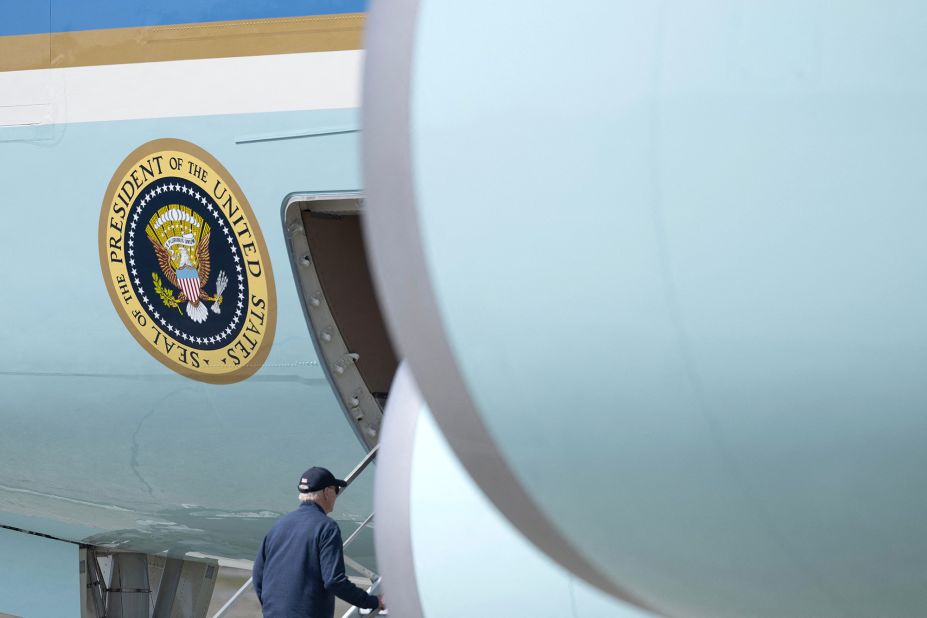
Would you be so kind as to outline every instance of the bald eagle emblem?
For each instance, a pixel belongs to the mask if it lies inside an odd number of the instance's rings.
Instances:
[[[196,323],[205,323],[209,314],[204,302],[212,300],[211,310],[218,315],[221,311],[222,295],[229,281],[223,270],[217,276],[215,294],[209,295],[205,290],[211,270],[209,247],[210,227],[199,214],[188,207],[176,204],[170,204],[159,209],[150,219],[146,227],[146,234],[154,250],[160,269],[167,281],[174,289],[169,288],[163,284],[157,273],[152,273],[155,289],[165,306],[169,308],[176,308],[182,313],[181,307],[184,303],[187,316]]]

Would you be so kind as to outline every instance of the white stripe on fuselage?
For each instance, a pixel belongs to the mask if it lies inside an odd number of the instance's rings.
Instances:
[[[0,72],[0,127],[28,124],[67,123],[189,116],[350,108],[359,106],[363,52],[358,50],[221,58],[5,72]],[[22,115],[35,109],[34,123]],[[11,110],[8,119],[3,118],[3,108]]]

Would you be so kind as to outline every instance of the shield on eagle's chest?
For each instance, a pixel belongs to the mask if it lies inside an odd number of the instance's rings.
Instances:
[[[177,279],[185,295],[189,302],[194,305],[198,304],[199,300],[200,285],[199,274],[196,269],[189,267],[185,267],[177,270]]]

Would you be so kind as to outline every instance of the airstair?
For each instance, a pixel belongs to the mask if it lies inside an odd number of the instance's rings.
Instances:
[[[289,195],[284,210],[284,229],[291,266],[310,334],[323,370],[337,397],[347,421],[368,453],[345,479],[349,486],[376,457],[383,411],[393,377],[398,367],[398,357],[392,346],[377,299],[364,244],[360,219],[363,208],[363,196],[358,192],[336,192],[332,193],[301,193]],[[373,583],[368,592],[375,594],[380,584],[380,576],[350,556],[348,549],[372,523],[375,516],[372,512],[344,541],[346,568]],[[212,618],[223,618],[252,584],[250,578]],[[344,614],[343,618],[388,613],[353,609]]]
[[[349,556],[348,549],[357,539],[363,530],[372,524],[374,519],[374,513],[371,513],[367,518],[358,524],[356,529],[345,539],[343,544],[345,552],[344,558],[345,566],[357,574],[371,581],[372,585],[366,591],[371,594],[378,594],[381,579],[379,574],[366,567]],[[344,479],[347,484],[342,493],[343,494],[368,466],[375,460],[379,448],[376,444]],[[219,610],[211,618],[225,618],[245,593],[253,589],[253,581],[250,577]],[[352,606],[341,618],[355,618],[359,616],[389,616],[388,611],[364,610]]]

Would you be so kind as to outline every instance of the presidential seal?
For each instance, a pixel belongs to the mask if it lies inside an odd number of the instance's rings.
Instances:
[[[159,139],[143,145],[129,155],[115,173],[105,195],[99,225],[99,247],[102,272],[115,309],[129,331],[146,351],[171,369],[187,377],[211,383],[233,383],[247,378],[260,368],[272,345],[276,321],[276,301],[271,266],[260,228],[243,192],[222,165],[205,151],[191,143],[175,139]]]

